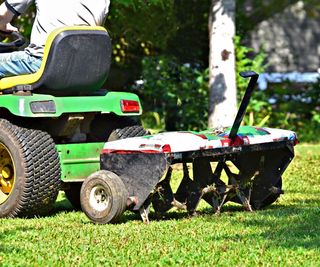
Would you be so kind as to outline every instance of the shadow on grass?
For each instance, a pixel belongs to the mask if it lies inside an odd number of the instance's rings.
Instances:
[[[290,204],[284,205],[277,203],[266,208],[255,212],[252,215],[245,211],[241,205],[233,204],[229,204],[223,207],[221,214],[217,220],[211,207],[204,207],[197,213],[201,220],[215,224],[218,220],[228,222],[235,225],[233,230],[239,228],[239,233],[227,234],[217,237],[222,240],[231,239],[239,240],[244,239],[254,240],[263,238],[273,245],[289,248],[303,247],[309,249],[320,249],[320,208],[319,206],[320,200],[316,198],[310,198],[305,200],[297,199],[292,199]],[[67,199],[62,199],[56,202],[54,210],[49,216],[50,217],[63,213],[76,211]],[[190,218],[186,211],[180,211],[173,209],[163,216],[159,221],[180,220],[184,220]],[[119,223],[124,224],[136,221],[141,221],[139,214],[127,211],[122,217]],[[18,225],[14,231],[24,232],[35,230],[27,225],[22,226]],[[4,246],[0,246],[0,253],[10,253],[10,248]],[[151,209],[150,216],[150,221],[155,222],[159,220]],[[259,231],[243,231],[240,230],[247,227],[250,228],[258,228]],[[5,240],[9,237],[7,233],[0,235],[0,242]],[[86,223],[90,224],[89,219]],[[15,233],[8,233],[11,235]]]
[[[297,198],[291,200],[292,204],[290,205],[283,205],[276,202],[273,204],[265,208],[258,211],[269,211],[283,209],[287,209],[302,206],[315,206],[320,205],[320,199],[315,198],[311,198],[302,200]],[[149,216],[151,220],[162,220],[179,219],[190,218],[187,212],[175,209],[174,208],[167,212],[159,219],[153,211],[151,207]],[[60,213],[64,213],[70,211],[81,211],[81,209],[73,207],[71,203],[67,199],[63,199],[56,202],[53,210],[50,214],[50,217]],[[246,212],[243,206],[239,204],[231,202],[227,202],[227,205],[223,206],[221,210],[221,216],[225,213],[231,213]],[[139,212],[132,212],[128,211],[123,215],[124,219],[122,221],[126,222],[132,220],[140,220]],[[197,211],[196,216],[207,215],[214,215],[214,209],[208,205],[208,206]]]
[[[269,240],[276,245],[290,248],[293,247],[302,247],[312,249],[320,249],[320,226],[319,222],[320,214],[320,207],[308,207],[286,206],[279,209],[269,210],[262,211],[256,218],[251,218],[245,221],[244,224],[249,227],[256,226],[264,231],[260,235]]]
[[[299,204],[299,202],[291,205],[282,205],[276,204],[254,212],[253,216],[244,216],[239,221],[239,216],[235,217],[237,227],[243,228],[244,227],[258,229],[260,230],[251,234],[246,233],[242,234],[240,231],[236,234],[224,235],[218,238],[224,240],[232,238],[236,240],[243,239],[257,240],[262,238],[275,246],[290,248],[294,248],[301,247],[309,249],[320,249],[320,225],[319,221],[320,217],[320,212],[319,199],[309,199]],[[225,213],[236,216],[239,211],[244,212],[241,206],[228,206],[222,211],[221,216]],[[209,209],[204,209],[204,213],[208,214],[210,213]]]
[[[57,214],[61,212],[72,211],[78,211],[81,209],[75,208],[67,199],[63,199],[58,201],[57,201],[54,206],[53,215]]]
[[[218,221],[230,223],[232,228],[230,233],[223,230],[225,234],[214,237],[223,242],[227,240],[235,240],[236,242],[244,240],[251,240],[253,243],[256,240],[266,240],[268,245],[294,249],[298,247],[302,247],[308,249],[320,249],[320,226],[319,222],[320,214],[320,207],[314,204],[320,201],[316,199],[309,199],[311,206],[301,206],[298,202],[291,205],[284,205],[276,204],[252,214],[244,211],[240,205],[225,205],[219,218],[215,216],[211,208],[204,208],[198,213],[201,221],[208,222],[214,227],[219,227]],[[18,232],[40,231],[42,227],[36,229],[25,224],[26,225],[18,225],[13,229],[4,232],[0,237],[0,243],[4,243]],[[161,221],[176,220],[183,220],[189,218],[187,212],[173,210],[165,214],[165,218],[161,218]],[[52,215],[53,216],[62,212],[75,211],[67,200],[61,200],[56,203],[55,209]],[[125,224],[134,221],[140,221],[140,215],[130,212],[125,212],[119,224]],[[19,252],[19,248],[10,246],[0,246],[0,253],[6,253]],[[150,219],[155,223],[157,219],[154,212],[150,212]],[[244,228],[253,228],[253,231],[243,231]],[[89,221],[84,223],[92,223]]]
[[[260,229],[251,233],[240,231],[235,234],[228,234],[217,237],[223,241],[234,238],[236,240],[242,239],[257,240],[262,238],[272,245],[291,249],[301,247],[308,249],[320,249],[320,212],[319,199],[308,199],[302,202],[297,200],[294,204],[286,205],[275,204],[261,210],[253,212],[253,216],[244,210],[242,206],[238,205],[228,205],[224,207],[221,213],[220,218],[227,220],[234,217],[235,223],[235,228],[256,228]],[[189,218],[187,212],[175,211],[167,212],[165,217],[161,218],[161,221],[186,219]],[[210,222],[215,223],[214,218],[214,213],[211,207],[201,209],[197,214],[205,220],[210,220]],[[122,221],[124,223],[134,220],[140,220],[139,214],[126,213]],[[156,220],[155,214],[151,211],[150,216],[150,220]],[[239,213],[244,213],[244,216],[239,220]]]

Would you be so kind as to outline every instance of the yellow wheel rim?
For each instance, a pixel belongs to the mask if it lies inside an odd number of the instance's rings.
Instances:
[[[15,182],[15,169],[12,157],[7,147],[1,143],[0,144],[0,204],[3,204],[9,197],[13,190]]]

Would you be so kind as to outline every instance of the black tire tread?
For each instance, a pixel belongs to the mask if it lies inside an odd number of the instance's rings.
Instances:
[[[34,180],[32,185],[33,189],[32,194],[30,197],[27,215],[31,216],[36,215],[42,215],[48,213],[52,209],[57,197],[61,185],[60,174],[60,166],[59,155],[56,149],[53,139],[45,132],[38,130],[28,130],[29,136],[28,140],[31,148],[34,166]]]
[[[8,133],[8,138],[13,138],[16,148],[21,152],[23,165],[23,174],[22,192],[16,204],[4,217],[28,217],[36,215],[41,215],[51,210],[59,191],[61,182],[60,179],[60,171],[59,156],[52,139],[47,133],[37,130],[26,129],[13,125],[9,122],[3,119],[0,119],[0,128],[5,129]]]
[[[112,180],[113,181],[116,188],[116,193],[117,191],[120,196],[120,199],[117,212],[116,214],[110,222],[113,223],[114,223],[118,222],[120,218],[126,209],[126,206],[128,197],[128,193],[126,189],[125,190],[125,186],[120,177],[119,177],[113,173],[108,171],[109,178],[110,176]]]
[[[24,183],[23,181],[24,190],[19,199],[14,207],[4,214],[1,211],[1,217],[14,218],[22,215],[26,210],[26,204],[30,195],[32,190],[33,172],[33,168],[31,152],[28,146],[25,141],[24,135],[25,131],[20,128],[13,125],[6,120],[0,118],[0,128],[7,133],[7,138],[10,138],[16,145],[17,150],[21,151],[22,156],[21,161],[24,166]]]
[[[120,139],[130,138],[131,137],[135,137],[144,136],[149,134],[149,132],[139,125],[136,125],[132,126],[128,126],[120,129],[116,129],[111,133],[109,138],[108,141],[112,141]]]

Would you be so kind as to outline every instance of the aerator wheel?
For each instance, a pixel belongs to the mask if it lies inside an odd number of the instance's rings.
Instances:
[[[24,129],[13,125],[6,120],[0,119],[0,217],[11,217],[41,215],[50,211],[56,199],[60,186],[60,170],[59,157],[52,139],[47,133],[41,131]]]
[[[82,209],[89,218],[94,222],[100,224],[112,223],[117,222],[125,210],[128,196],[128,193],[121,179],[115,174],[109,171],[99,171],[90,175],[83,183],[80,193],[80,197],[81,205]]]

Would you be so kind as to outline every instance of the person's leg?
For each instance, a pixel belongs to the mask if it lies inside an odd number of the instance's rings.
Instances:
[[[7,53],[0,53],[0,78],[19,75],[35,73],[40,67],[42,59],[41,58],[37,58],[29,55],[23,51],[15,51],[17,52]]]

